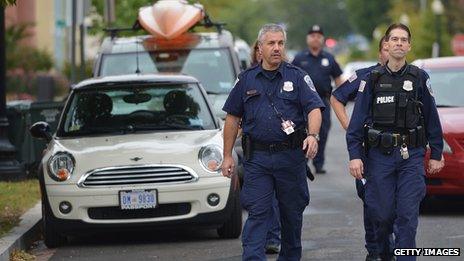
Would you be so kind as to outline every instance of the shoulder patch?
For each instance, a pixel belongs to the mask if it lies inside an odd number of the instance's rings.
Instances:
[[[358,92],[363,92],[366,84],[366,81],[362,80],[361,79],[360,84],[358,90]]]
[[[427,78],[426,85],[427,88],[431,96],[434,97],[434,95],[431,85],[430,78]]]
[[[309,75],[305,75],[304,77],[304,81],[305,81],[312,91],[316,92],[316,89]]]
[[[356,72],[348,78],[348,80],[350,83],[357,79],[357,73]]]

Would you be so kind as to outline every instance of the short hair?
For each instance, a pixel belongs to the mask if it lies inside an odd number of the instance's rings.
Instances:
[[[386,39],[386,41],[389,41],[390,35],[392,30],[397,29],[401,29],[407,32],[408,34],[408,40],[410,43],[411,39],[411,33],[409,27],[401,23],[393,23],[395,24],[391,24],[386,31],[385,35]]]
[[[378,51],[381,52],[383,47],[383,44],[386,40],[385,34],[384,37],[383,35],[379,41],[378,47]]]
[[[266,33],[271,32],[280,32],[282,33],[284,37],[284,41],[286,41],[286,32],[284,28],[280,25],[276,24],[264,24],[259,31],[257,39],[259,43],[262,43],[262,38]]]

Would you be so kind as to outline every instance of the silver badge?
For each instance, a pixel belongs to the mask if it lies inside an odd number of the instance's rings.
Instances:
[[[405,81],[404,81],[403,85],[403,89],[407,91],[412,91],[413,89],[413,83],[411,81],[407,80]]]
[[[304,77],[304,81],[305,81],[312,91],[316,92],[316,89],[309,75],[305,75]]]
[[[294,87],[293,89],[293,83],[290,81],[286,81],[286,83],[285,81],[282,89],[287,92],[289,92],[293,91]]]
[[[325,66],[329,66],[329,60],[327,58],[323,58],[321,61],[321,65],[327,67]]]

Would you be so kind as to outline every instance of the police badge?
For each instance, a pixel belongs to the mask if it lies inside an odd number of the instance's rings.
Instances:
[[[286,83],[285,81],[282,89],[287,92],[289,92],[293,91],[294,87],[293,89],[293,83],[290,81],[286,81]]]
[[[411,81],[407,80],[405,80],[403,84],[403,89],[406,91],[412,91],[413,89],[413,83]]]
[[[323,58],[321,61],[321,65],[327,67],[325,66],[329,66],[329,60],[327,58]]]

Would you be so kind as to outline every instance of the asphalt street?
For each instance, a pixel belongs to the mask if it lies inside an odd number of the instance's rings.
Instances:
[[[353,178],[348,174],[348,158],[344,132],[333,113],[331,131],[326,152],[327,157],[326,168],[328,173],[324,175],[317,175],[315,181],[310,183],[311,201],[304,214],[304,222],[302,238],[303,252],[303,260],[364,260],[366,253],[364,246],[364,230],[362,224],[362,201],[357,197]],[[170,231],[143,230],[128,233],[115,232],[87,237],[73,238],[69,244],[61,248],[50,250],[46,248],[42,242],[38,242],[32,253],[36,255],[38,260],[192,260],[241,260],[241,244],[240,239],[232,240],[219,239],[215,230],[199,231],[194,229]],[[417,238],[417,247],[464,247],[464,199],[438,199],[431,201],[426,211],[421,215]],[[461,257],[452,258],[448,257],[421,257],[417,260],[462,260]],[[277,256],[269,255],[268,260],[275,260]]]

